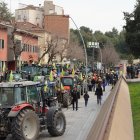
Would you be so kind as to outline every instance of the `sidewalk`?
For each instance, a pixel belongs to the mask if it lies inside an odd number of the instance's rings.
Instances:
[[[86,138],[94,122],[99,111],[102,106],[103,105],[98,105],[97,104],[96,95],[94,95],[94,92],[89,92],[89,96],[90,96],[89,100],[88,105],[89,106],[85,107],[83,96],[80,97],[78,105],[79,106],[78,111],[73,111],[71,106],[67,109],[63,109],[64,114],[65,113],[67,125],[66,128],[66,130],[63,136],[57,137],[51,137],[48,132],[44,131],[40,136],[39,140],[74,140],[86,140]],[[106,99],[108,96],[110,92],[111,88],[111,86],[107,86],[106,89],[106,90],[103,95],[102,102],[102,104],[103,104]]]

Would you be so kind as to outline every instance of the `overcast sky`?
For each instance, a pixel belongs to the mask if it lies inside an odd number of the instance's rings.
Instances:
[[[65,14],[67,14],[71,16],[77,25],[78,27],[83,26],[84,26],[88,27],[94,31],[99,30],[103,32],[107,31],[111,31],[113,27],[114,27],[120,31],[121,31],[123,26],[125,25],[125,21],[123,20],[124,16],[123,15],[123,11],[132,13],[134,9],[134,7],[136,4],[136,0],[53,0],[53,3],[56,5],[63,7]],[[10,1],[11,1],[11,10],[13,13],[15,9],[18,8],[18,3],[38,5],[41,4],[43,5],[44,0],[7,0],[3,0],[8,3],[9,9],[10,7]],[[70,21],[70,26],[71,28],[75,28],[74,24],[71,22]]]

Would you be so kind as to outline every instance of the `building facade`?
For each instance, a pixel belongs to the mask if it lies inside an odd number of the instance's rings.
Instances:
[[[51,39],[51,35],[50,33],[45,31],[44,29],[37,26],[31,23],[27,22],[17,22],[18,29],[19,28],[21,28],[32,33],[33,34],[38,36],[38,46],[40,51],[39,52],[39,56],[40,58],[47,49],[48,49],[47,42]],[[47,64],[48,60],[48,54],[45,54],[43,58],[41,60],[41,64]]]
[[[45,0],[44,3],[44,15],[64,15],[64,11],[62,7],[58,6],[53,4],[53,1],[51,1]]]
[[[69,16],[59,15],[46,15],[44,19],[44,28],[46,31],[58,36],[61,38],[63,38],[69,40],[70,31],[69,30]]]
[[[31,5],[27,5],[27,7],[19,9],[16,9],[15,12],[15,20],[18,22],[25,22],[23,21],[29,22],[35,25],[38,25],[39,27],[43,27],[44,13],[44,9],[40,7],[38,7]]]
[[[0,71],[3,71],[3,66],[6,65],[8,53],[8,49],[7,51],[8,47],[8,43],[7,45],[8,39],[7,29],[4,25],[0,25]]]
[[[38,36],[24,30],[21,30],[17,29],[14,33],[14,39],[16,42],[16,50],[18,51],[14,51],[16,52],[18,56],[18,60],[23,63],[26,62],[30,62],[28,61],[32,58],[33,62],[38,61],[39,55],[38,37]],[[4,66],[6,67],[5,69],[11,70],[15,70],[15,52],[14,54],[13,48],[13,44],[11,40],[11,38],[13,34],[13,26],[6,25],[2,24],[0,24],[0,43],[1,41],[0,45],[1,49],[0,50],[0,68],[1,72]],[[20,52],[21,50],[21,54]]]

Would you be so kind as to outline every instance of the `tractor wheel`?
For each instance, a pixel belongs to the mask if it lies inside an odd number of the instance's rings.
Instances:
[[[55,107],[51,107],[53,108],[50,108],[47,114],[47,123],[48,133],[49,131],[50,135],[55,136],[60,136],[64,134],[66,127],[66,120],[64,115],[62,111],[59,110]]]
[[[21,110],[17,116],[14,120],[12,124],[12,134],[14,139],[19,140],[36,140],[38,138],[40,129],[40,124],[38,116],[37,116],[33,110],[25,109],[26,110]]]
[[[69,93],[64,93],[63,96],[63,105],[64,107],[68,107],[71,103],[71,95],[70,97]]]

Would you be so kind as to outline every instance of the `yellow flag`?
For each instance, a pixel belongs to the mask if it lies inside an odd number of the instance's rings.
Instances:
[[[41,60],[38,65],[41,66]]]
[[[61,90],[64,90],[64,87],[62,83],[61,84]]]
[[[10,82],[13,81],[13,73],[11,69],[9,80]]]
[[[62,69],[61,76],[64,76],[65,74],[64,69],[63,71],[63,67]]]
[[[46,84],[44,87],[44,92],[47,92],[47,88],[48,88]]]
[[[72,73],[73,77],[75,75],[75,71],[73,67]]]
[[[67,70],[69,68],[69,64],[67,64],[66,66]]]
[[[52,82],[54,80],[53,76],[53,72],[51,71],[49,76],[49,80]]]
[[[57,64],[53,63],[53,68],[56,69],[56,65]]]
[[[2,71],[5,72],[6,68],[5,63],[5,61],[3,65]]]
[[[80,80],[83,80],[83,76],[81,72],[80,75]]]
[[[36,82],[38,81],[38,76],[35,76],[33,81]]]

